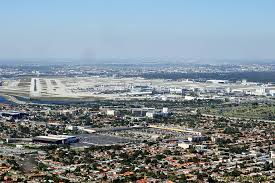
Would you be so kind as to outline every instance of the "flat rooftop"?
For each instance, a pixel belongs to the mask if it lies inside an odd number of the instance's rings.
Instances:
[[[46,136],[37,136],[32,139],[39,140],[46,140],[50,141],[65,140],[71,138],[76,138],[76,136],[61,135],[50,135]]]

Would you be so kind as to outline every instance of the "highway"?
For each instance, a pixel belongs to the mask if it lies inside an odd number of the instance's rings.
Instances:
[[[21,101],[16,98],[15,97],[10,95],[3,94],[0,96],[2,96],[7,99],[7,100],[17,104],[23,105],[28,103],[27,102]]]

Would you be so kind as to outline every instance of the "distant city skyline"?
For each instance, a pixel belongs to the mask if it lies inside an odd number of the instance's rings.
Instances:
[[[83,0],[79,1],[73,0],[49,0],[45,1],[25,0],[2,0],[0,4],[0,63],[9,60],[19,60],[23,61],[39,59],[43,60],[58,59],[86,60],[88,62],[107,59],[127,59],[134,62],[138,59],[166,60],[175,59],[183,62],[221,60],[238,60],[247,62],[249,60],[270,61],[275,60],[275,26],[274,22],[275,12],[275,0],[244,0],[240,1],[200,0],[176,0],[172,1],[162,0],[139,0],[135,1],[119,0]]]

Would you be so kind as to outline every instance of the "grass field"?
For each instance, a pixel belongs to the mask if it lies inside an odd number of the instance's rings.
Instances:
[[[203,110],[203,113],[216,115],[220,115],[230,117],[250,118],[255,119],[275,120],[275,105],[265,104],[245,104],[247,105],[232,106],[228,106],[210,107]]]

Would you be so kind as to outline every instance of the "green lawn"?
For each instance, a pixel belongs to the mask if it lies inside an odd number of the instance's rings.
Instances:
[[[218,107],[214,107],[208,108],[203,111],[204,112],[208,114],[221,115],[229,117],[236,117],[249,118],[258,119],[275,120],[275,105],[268,105],[266,104],[260,105],[246,104],[248,105],[230,106]]]

